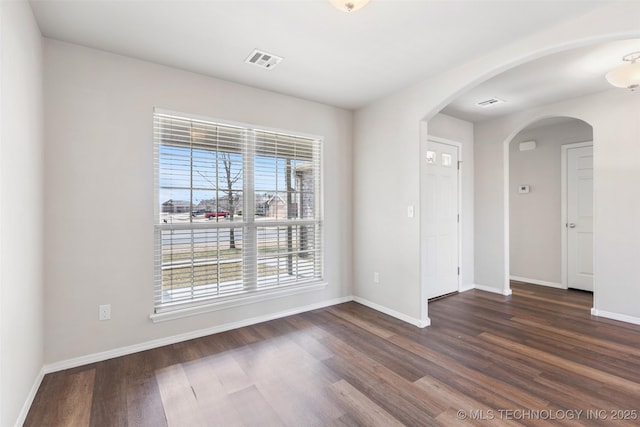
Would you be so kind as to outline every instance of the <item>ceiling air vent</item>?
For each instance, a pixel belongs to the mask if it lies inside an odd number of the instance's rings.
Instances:
[[[271,69],[275,67],[283,58],[266,52],[255,49],[247,58],[244,62],[266,69]]]
[[[475,105],[484,108],[494,106],[498,104],[504,103],[505,101],[498,98],[489,98],[491,99],[484,100],[476,103]]]

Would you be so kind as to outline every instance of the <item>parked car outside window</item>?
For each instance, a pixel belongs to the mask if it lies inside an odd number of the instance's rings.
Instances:
[[[204,213],[204,217],[207,219],[213,219],[211,218],[222,217],[227,218],[229,217],[229,213],[230,212],[221,210],[222,211],[210,212],[206,212]]]

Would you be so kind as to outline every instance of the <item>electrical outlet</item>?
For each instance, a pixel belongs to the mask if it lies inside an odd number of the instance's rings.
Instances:
[[[111,306],[110,304],[107,304],[103,305],[99,305],[99,319],[100,321],[109,320],[111,319]]]
[[[380,281],[379,273],[378,272],[374,272],[373,277],[374,284],[375,283],[379,283]]]

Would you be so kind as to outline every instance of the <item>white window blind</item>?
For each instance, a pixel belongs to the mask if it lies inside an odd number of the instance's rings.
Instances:
[[[320,139],[258,129],[248,126],[221,123],[155,110],[154,115],[154,143],[156,200],[155,247],[155,309],[157,313],[218,301],[237,299],[282,288],[311,285],[322,280],[322,247]]]

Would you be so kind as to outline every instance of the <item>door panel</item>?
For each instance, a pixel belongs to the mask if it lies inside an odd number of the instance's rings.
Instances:
[[[429,277],[435,277],[437,270],[437,238],[434,236],[426,239],[425,246],[425,250],[426,262],[424,263],[425,269],[424,274]]]
[[[427,155],[425,160],[427,164],[424,197],[426,201],[425,208],[425,252],[424,273],[428,286],[428,299],[454,292],[458,290],[458,253],[459,249],[458,228],[458,147],[430,141],[427,144]]]
[[[593,146],[575,148],[568,148],[567,153],[567,253],[567,263],[568,287],[590,291],[593,291]]]

